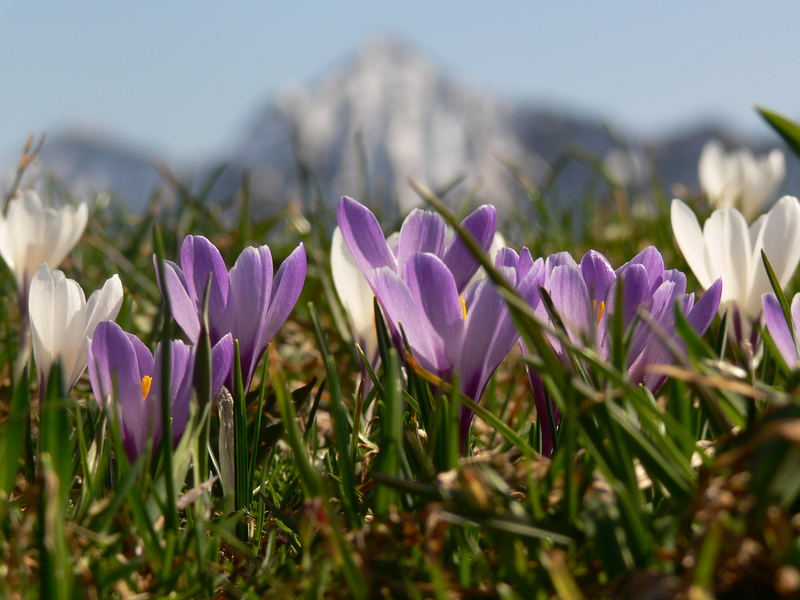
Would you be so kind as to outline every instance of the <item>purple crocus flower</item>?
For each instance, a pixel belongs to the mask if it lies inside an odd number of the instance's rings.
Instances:
[[[664,376],[650,371],[649,366],[673,362],[673,357],[662,338],[665,334],[679,346],[683,344],[675,330],[674,306],[678,305],[691,326],[702,335],[711,323],[719,305],[722,287],[721,279],[717,279],[697,303],[693,293],[686,294],[686,276],[676,269],[667,270],[657,249],[651,245],[615,271],[603,254],[593,250],[587,252],[578,265],[566,251],[551,255],[545,261],[543,288],[549,293],[556,311],[563,322],[571,343],[594,347],[603,359],[609,359],[609,342],[608,323],[616,307],[615,296],[620,283],[624,294],[622,322],[631,339],[625,364],[629,377],[635,382],[655,391],[664,380]],[[538,412],[546,410],[542,386],[534,374],[532,380]],[[566,366],[570,363],[567,352],[556,338],[549,337],[552,346]],[[552,453],[553,432],[544,430],[544,453]],[[544,305],[540,303],[534,310],[546,323],[550,320]],[[637,312],[643,309],[649,314],[654,325],[637,317]]]
[[[787,323],[779,302],[774,293],[767,293],[762,295],[762,305],[765,324],[778,350],[790,369],[798,368],[799,357],[796,340],[800,339],[800,330],[798,326],[800,322],[800,293],[795,294],[791,303],[790,312],[791,323]]]
[[[229,332],[239,343],[245,389],[249,387],[256,367],[267,346],[293,309],[303,288],[307,266],[305,250],[302,243],[287,257],[273,278],[273,262],[268,245],[244,248],[234,266],[228,271],[219,250],[206,237],[189,235],[183,241],[180,253],[181,266],[165,260],[165,275],[173,317],[193,344],[199,339],[203,299],[209,275],[211,280],[208,310],[210,343],[215,344]],[[230,388],[232,378],[231,373],[226,379]]]
[[[87,363],[93,392],[102,408],[108,408],[107,402],[116,395],[122,443],[129,459],[133,462],[145,448],[151,436],[154,449],[159,445],[162,435],[161,412],[161,376],[160,368],[161,346],[157,347],[155,357],[135,335],[128,333],[111,320],[99,323],[89,344]],[[173,445],[178,442],[187,424],[192,394],[195,347],[174,339],[170,345],[170,398]],[[233,338],[228,334],[219,340],[212,349],[212,393],[216,395],[230,370],[233,359]]]
[[[459,237],[446,244],[446,226],[439,215],[417,209],[411,212],[403,223],[395,249],[389,246],[374,215],[365,207],[351,198],[343,197],[338,205],[338,223],[348,247],[379,302],[398,347],[402,347],[399,332],[404,333],[414,360],[423,368],[444,380],[449,380],[458,373],[461,391],[475,401],[479,400],[489,379],[500,362],[508,353],[519,336],[504,301],[487,278],[468,284],[480,265]],[[510,283],[525,297],[531,297],[536,289],[536,281],[544,266],[540,259],[535,264],[526,248],[519,254],[507,247],[498,253],[496,265]],[[491,244],[495,231],[496,215],[493,207],[484,204],[462,222],[486,252]],[[472,416],[471,411],[462,411],[461,420],[462,441],[466,435]]]

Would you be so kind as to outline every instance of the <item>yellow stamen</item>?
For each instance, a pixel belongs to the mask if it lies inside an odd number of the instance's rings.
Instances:
[[[150,390],[152,382],[152,376],[144,376],[141,381],[142,397],[146,398]]]
[[[467,308],[466,303],[463,297],[459,297],[459,298],[461,305],[463,317],[464,320],[467,320]]]
[[[598,311],[597,310],[596,324],[600,324],[599,323],[602,318],[604,314],[606,309],[606,305],[605,301],[601,301],[600,304]],[[593,304],[597,302],[593,301]]]

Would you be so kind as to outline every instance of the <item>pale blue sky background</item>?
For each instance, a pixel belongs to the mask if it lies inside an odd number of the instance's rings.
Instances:
[[[56,131],[63,125],[88,123],[175,160],[200,158],[218,153],[240,133],[250,115],[274,93],[313,81],[365,40],[378,34],[395,33],[427,52],[458,78],[511,99],[545,100],[604,116],[634,131],[659,132],[711,115],[747,131],[764,130],[748,105],[755,100],[793,116],[800,114],[800,1],[678,0],[660,3],[641,1],[439,1],[235,2],[187,0],[93,1],[0,1],[0,157],[17,148],[29,131]]]

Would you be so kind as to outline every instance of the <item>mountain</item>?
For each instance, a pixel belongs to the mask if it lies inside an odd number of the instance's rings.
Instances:
[[[419,197],[408,187],[407,178],[415,178],[434,190],[464,176],[460,188],[465,191],[479,184],[481,197],[500,203],[513,195],[514,181],[502,168],[499,157],[514,161],[531,173],[540,174],[545,166],[540,158],[524,149],[511,127],[512,108],[448,76],[433,62],[396,41],[382,40],[367,45],[315,86],[280,97],[256,115],[231,160],[237,169],[249,169],[254,188],[289,198],[297,191],[297,158],[311,166],[330,204],[342,194],[361,196],[365,193],[365,174],[371,198],[382,198],[384,207],[397,205],[402,213],[419,204]]]
[[[47,138],[34,168],[27,172],[23,184],[27,186],[45,187],[49,179],[55,177],[69,189],[76,197],[89,198],[100,192],[109,192],[129,205],[132,210],[141,212],[160,180],[159,174],[154,166],[154,156],[127,143],[100,132],[81,130],[72,130],[58,133]],[[10,168],[5,176],[0,178],[3,189],[7,188],[6,179],[10,183],[13,172]]]
[[[697,160],[704,142],[714,136],[729,145],[764,151],[778,142],[745,138],[718,124],[697,123],[655,139],[642,139],[618,130],[599,118],[529,103],[508,103],[460,81],[415,49],[388,38],[367,44],[336,65],[308,87],[276,96],[253,114],[229,151],[212,164],[227,164],[212,191],[212,201],[229,202],[246,171],[250,177],[252,205],[266,212],[303,197],[302,175],[312,177],[326,205],[332,207],[341,194],[353,195],[392,217],[421,203],[407,183],[411,177],[436,190],[459,181],[456,191],[445,198],[455,202],[472,192],[476,201],[489,201],[503,208],[520,200],[523,196],[505,164],[512,163],[540,186],[554,163],[561,163],[551,191],[564,206],[600,181],[594,164],[601,160],[609,170],[631,183],[645,181],[649,160],[654,162],[661,180],[668,187],[677,182],[689,190],[697,190]],[[52,173],[83,194],[111,190],[126,199],[133,210],[141,210],[160,181],[151,154],[103,134],[70,132],[48,138],[39,162],[40,173]],[[800,184],[800,170],[796,161],[788,160],[787,186]],[[194,180],[201,181],[212,169],[211,162],[194,167]]]

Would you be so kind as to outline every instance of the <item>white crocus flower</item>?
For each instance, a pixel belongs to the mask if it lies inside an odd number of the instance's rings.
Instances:
[[[87,223],[88,215],[88,206],[83,202],[76,207],[67,205],[58,209],[44,205],[36,192],[29,189],[10,201],[6,215],[0,215],[0,255],[14,274],[20,296],[24,300],[31,276],[44,263],[57,267],[81,237]]]
[[[345,243],[339,227],[336,227],[333,233],[331,248],[331,267],[334,286],[347,316],[356,341],[362,348],[367,359],[372,361],[377,357],[378,349],[374,320],[373,292],[351,254]]]
[[[717,209],[706,221],[702,230],[693,211],[682,200],[674,199],[671,206],[671,224],[678,246],[701,286],[708,289],[718,277],[722,279],[722,295],[720,303],[720,313],[732,306],[750,322],[760,316],[762,294],[770,292],[771,288],[761,255],[763,248],[782,288],[787,285],[800,261],[800,203],[796,197],[785,196],[778,201],[768,213],[758,218],[749,228],[743,215],[735,208]]]
[[[31,282],[28,304],[32,335],[33,348],[40,384],[44,384],[52,367],[57,361],[61,362],[65,384],[71,389],[86,368],[88,338],[92,336],[99,321],[115,319],[121,307],[123,292],[120,280],[116,274],[107,280],[101,289],[92,293],[87,301],[83,291],[77,282],[67,278],[60,270],[50,271],[47,264],[43,264],[36,272]]]
[[[739,208],[746,218],[750,219],[759,213],[766,202],[770,200],[785,176],[785,159],[782,150],[774,149],[769,154],[756,158],[749,150],[743,149],[727,153],[719,141],[711,140],[704,146],[699,160],[698,171],[700,185],[713,208]]]

